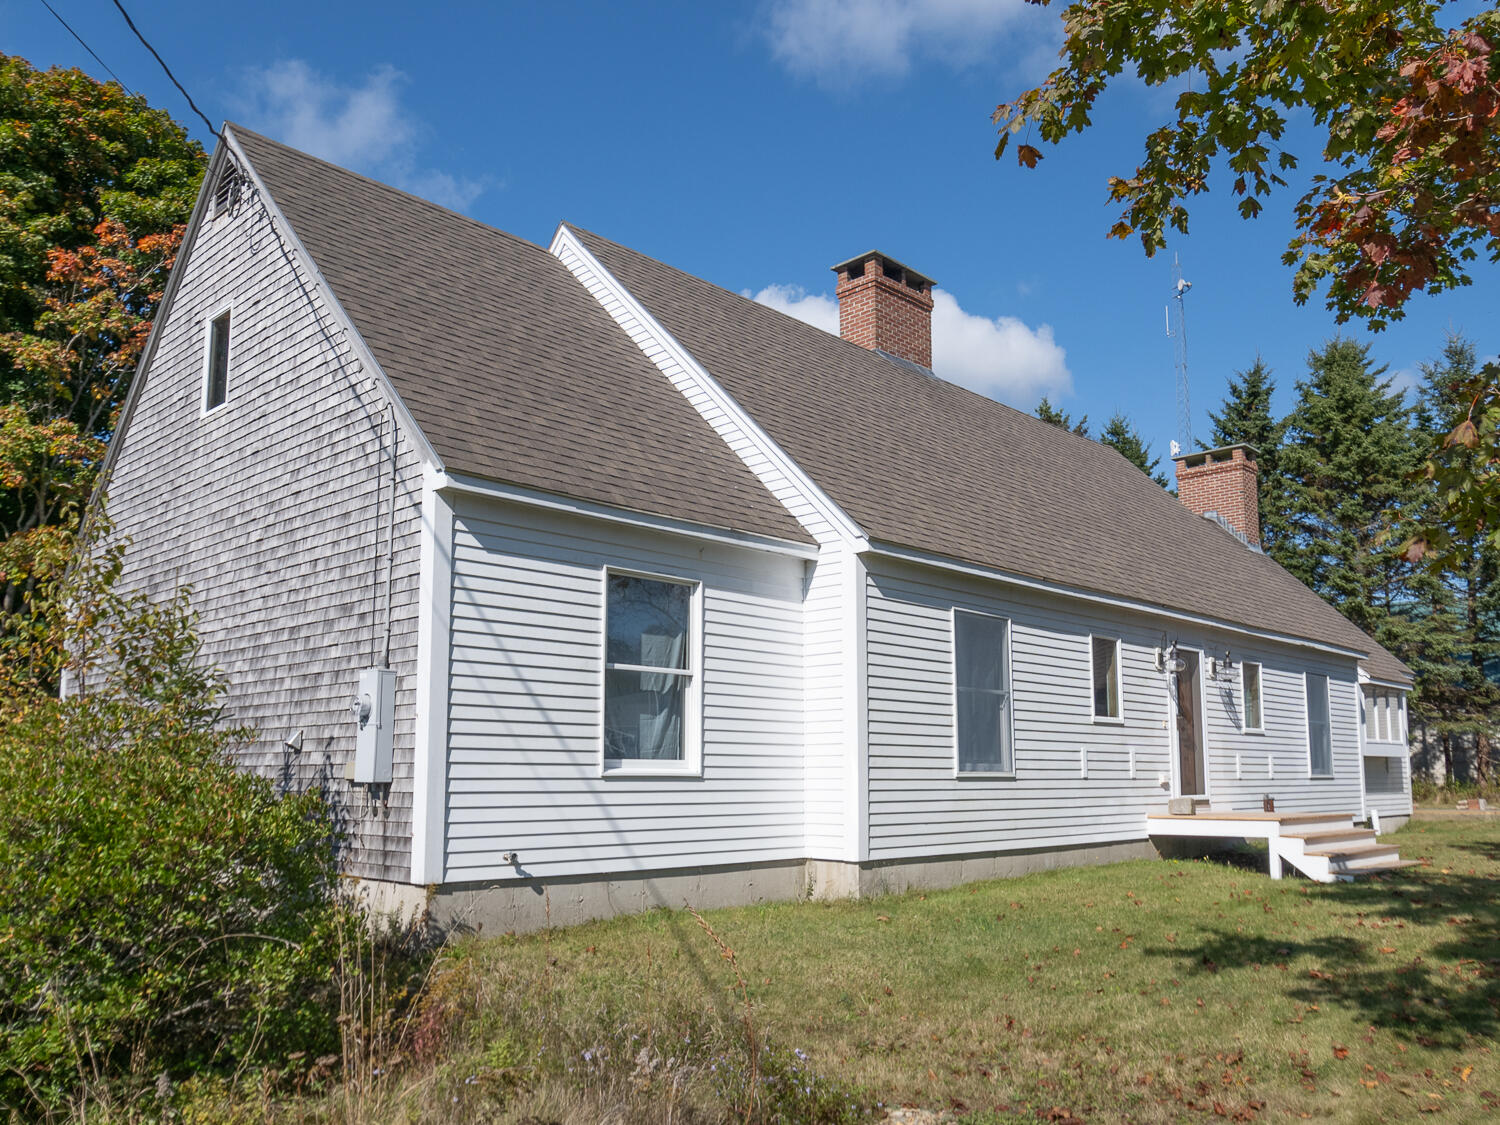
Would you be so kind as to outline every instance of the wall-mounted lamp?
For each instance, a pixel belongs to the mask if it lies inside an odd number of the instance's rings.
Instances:
[[[1178,653],[1176,644],[1167,645],[1165,635],[1156,651],[1156,667],[1159,672],[1177,673],[1185,670],[1187,666],[1186,662]]]

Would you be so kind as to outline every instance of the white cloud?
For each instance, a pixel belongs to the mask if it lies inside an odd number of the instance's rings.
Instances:
[[[1044,395],[1070,394],[1072,383],[1064,349],[1056,341],[1050,324],[1032,328],[1016,317],[991,318],[966,312],[949,292],[935,288],[932,326],[934,369],[936,375],[987,396],[1028,410]],[[755,293],[743,292],[758,302],[835,335],[839,332],[837,299],[824,294],[810,293],[797,286],[773,284]]]
[[[451,208],[463,210],[488,186],[484,182],[458,177],[435,169],[420,167],[416,161],[422,127],[400,100],[406,77],[393,66],[379,65],[358,84],[343,84],[322,74],[298,58],[245,70],[237,110],[250,126],[289,145],[336,164],[355,169]]]
[[[1023,0],[771,0],[766,12],[765,31],[775,58],[793,72],[832,86],[851,84],[876,75],[899,76],[908,72],[916,55],[934,57],[951,65],[967,66],[991,57],[998,41],[1010,32],[1047,27],[1055,38],[1057,17],[1029,7]],[[1025,69],[1034,69],[1038,61],[1026,49],[1016,54]]]
[[[798,286],[771,284],[753,295],[747,290],[741,293],[762,304],[835,335],[839,335],[839,316],[837,300],[824,294],[810,294]]]

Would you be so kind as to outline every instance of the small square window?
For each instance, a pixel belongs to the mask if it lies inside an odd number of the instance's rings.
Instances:
[[[226,311],[211,321],[208,344],[208,358],[205,395],[205,410],[211,410],[224,404],[227,399],[230,345],[230,313]]]
[[[1122,715],[1121,693],[1120,644],[1119,639],[1095,636],[1091,639],[1093,706],[1093,714],[1096,719],[1120,719]]]

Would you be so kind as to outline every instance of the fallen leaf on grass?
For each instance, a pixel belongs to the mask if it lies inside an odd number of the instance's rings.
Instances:
[[[1333,1051],[1334,1057],[1341,1060],[1347,1058],[1350,1052],[1349,1048],[1338,1044],[1333,1044]]]
[[[885,915],[877,915],[876,921],[886,923],[890,922],[890,917]]]
[[[1379,952],[1383,954],[1392,954],[1397,952],[1395,947],[1383,946],[1379,948]]]

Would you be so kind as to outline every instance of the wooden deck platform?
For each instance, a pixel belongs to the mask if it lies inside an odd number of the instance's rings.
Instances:
[[[1348,881],[1359,876],[1394,871],[1417,865],[1415,861],[1402,861],[1396,848],[1380,841],[1375,831],[1354,825],[1354,814],[1330,812],[1240,812],[1203,809],[1191,814],[1147,813],[1147,829],[1149,836],[1267,840],[1269,877],[1280,880],[1287,862],[1311,879],[1322,882]]]

